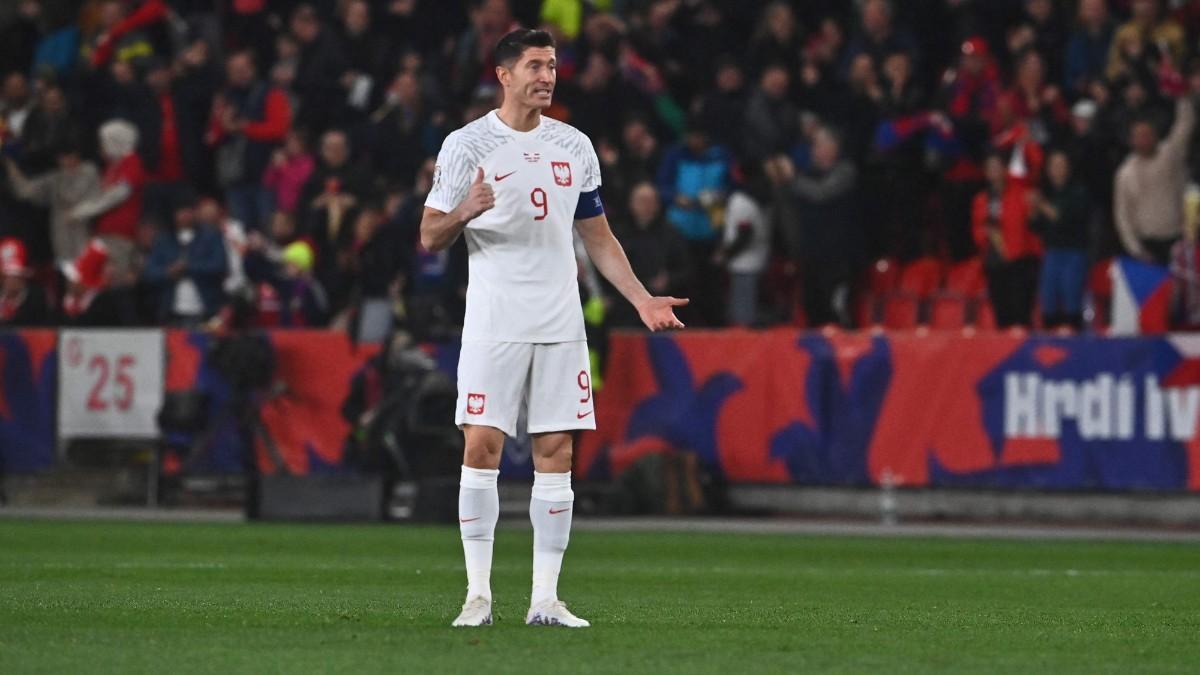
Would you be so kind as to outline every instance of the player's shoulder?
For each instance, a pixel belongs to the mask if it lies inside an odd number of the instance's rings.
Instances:
[[[442,145],[444,150],[473,155],[483,154],[493,149],[499,140],[488,124],[487,115],[484,115],[464,125],[446,136]]]
[[[543,115],[538,137],[543,141],[557,145],[577,154],[582,157],[593,152],[591,139],[584,133],[568,123]]]

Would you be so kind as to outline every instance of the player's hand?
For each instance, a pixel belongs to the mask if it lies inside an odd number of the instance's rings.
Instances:
[[[658,331],[684,328],[684,324],[677,319],[672,308],[688,305],[689,300],[670,297],[650,297],[636,308],[645,326],[652,331]]]
[[[458,208],[461,214],[466,221],[472,220],[495,206],[495,196],[492,186],[484,181],[484,172],[481,166],[477,171],[476,179],[471,185],[467,196]]]

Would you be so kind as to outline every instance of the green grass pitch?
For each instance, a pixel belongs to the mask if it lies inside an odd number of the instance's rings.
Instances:
[[[0,672],[488,673],[995,672],[1017,673],[1196,672],[1200,667],[1200,546],[1181,544],[876,539],[735,534],[574,532],[560,585],[561,596],[594,627],[578,631],[522,625],[528,598],[531,534],[526,530],[500,528],[493,579],[498,624],[484,629],[450,629],[465,587],[457,530],[443,527],[198,524],[0,521]]]

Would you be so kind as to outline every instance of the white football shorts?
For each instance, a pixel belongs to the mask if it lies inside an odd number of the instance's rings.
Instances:
[[[458,391],[456,423],[460,428],[465,424],[497,427],[511,437],[515,437],[518,418],[524,406],[527,414],[527,432],[534,433],[596,428],[591,386],[589,355],[586,340],[540,344],[531,343],[470,341],[463,342],[458,367]]]

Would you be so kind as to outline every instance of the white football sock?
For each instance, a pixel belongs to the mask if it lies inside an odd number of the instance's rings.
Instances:
[[[557,600],[557,583],[564,554],[567,547],[572,519],[573,499],[570,473],[535,473],[530,506],[530,516],[534,531],[533,580],[531,599],[531,608],[544,602]]]
[[[467,599],[480,596],[491,600],[490,577],[493,553],[494,534],[499,512],[499,505],[497,485],[498,470],[474,469],[464,465],[461,472],[459,503],[460,530],[462,539],[468,580]]]

